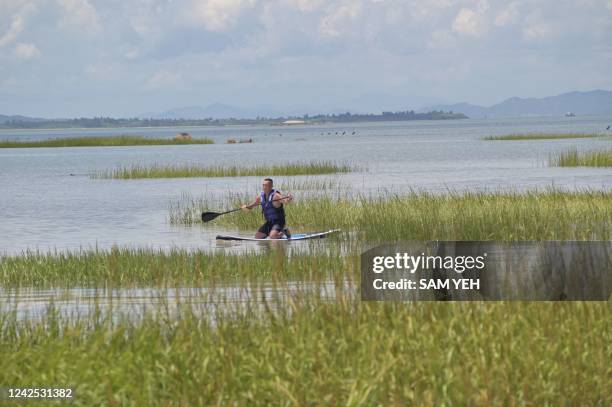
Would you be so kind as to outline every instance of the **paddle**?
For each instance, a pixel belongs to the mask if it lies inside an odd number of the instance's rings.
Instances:
[[[211,221],[220,216],[226,214],[238,211],[242,209],[243,208],[237,208],[228,211],[217,213],[219,212],[203,212],[201,217],[203,222],[205,223]],[[279,201],[290,197],[291,195],[287,196],[286,196],[276,199],[275,199],[270,202]],[[261,205],[261,202],[260,204],[257,205]]]

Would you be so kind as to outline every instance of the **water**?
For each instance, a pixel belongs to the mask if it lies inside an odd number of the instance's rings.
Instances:
[[[50,130],[0,130],[0,139],[46,139],[59,137],[131,134],[169,137],[180,131],[188,131],[195,137],[210,137],[217,143],[212,145],[6,149],[0,149],[0,253],[19,253],[25,250],[71,250],[94,247],[107,248],[113,245],[167,249],[172,247],[225,250],[236,246],[216,241],[213,236],[221,232],[239,232],[235,230],[220,229],[211,224],[188,227],[169,225],[168,207],[185,193],[221,200],[231,194],[255,191],[261,182],[260,177],[133,180],[95,180],[88,176],[91,172],[136,164],[164,163],[173,164],[242,165],[317,160],[346,162],[363,167],[363,171],[340,175],[298,177],[298,179],[333,179],[358,194],[381,194],[419,189],[435,192],[469,190],[532,189],[553,186],[569,189],[610,189],[612,185],[612,170],[599,168],[547,168],[546,162],[550,154],[572,147],[585,150],[612,146],[611,140],[580,139],[495,142],[481,140],[483,136],[533,132],[604,132],[612,117],[536,118],[336,124],[311,126],[245,126],[190,128],[86,129]],[[225,144],[228,138],[254,138],[253,144]],[[301,191],[293,191],[297,199],[304,196]],[[289,177],[276,177],[277,182],[287,181]]]
[[[184,312],[194,312],[211,317],[217,312],[244,312],[255,307],[259,310],[277,305],[300,296],[315,295],[318,299],[331,300],[336,298],[337,288],[333,281],[324,281],[317,283],[296,282],[290,281],[282,284],[267,283],[205,287],[158,287],[120,288],[43,288],[22,287],[10,289],[0,289],[0,314],[14,313],[16,320],[42,320],[52,312],[63,319],[86,319],[98,313],[102,316],[111,315],[115,318],[127,317],[133,319],[148,315],[160,313],[175,317]],[[354,287],[348,282],[343,282],[342,289],[355,293]]]

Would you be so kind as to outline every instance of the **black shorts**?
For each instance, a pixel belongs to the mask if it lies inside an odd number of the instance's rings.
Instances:
[[[272,230],[276,230],[280,232],[282,232],[285,226],[285,222],[283,221],[266,221],[258,230],[258,232],[262,233],[268,236]]]

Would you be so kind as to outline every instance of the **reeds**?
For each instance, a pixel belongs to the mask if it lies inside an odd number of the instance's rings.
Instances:
[[[0,381],[7,386],[75,387],[75,405],[184,405],[271,404],[306,405],[313,402],[334,405],[411,405],[415,404],[454,405],[610,405],[609,359],[611,338],[609,326],[610,306],[606,303],[397,303],[363,303],[351,297],[341,297],[333,302],[304,294],[288,300],[272,299],[232,312],[219,310],[203,316],[195,306],[184,306],[175,318],[161,307],[156,314],[137,319],[124,316],[95,314],[77,319],[65,319],[52,311],[40,322],[18,321],[8,313],[0,314]]]
[[[483,140],[493,141],[514,140],[536,140],[559,139],[595,138],[601,137],[601,135],[593,133],[529,133],[525,134],[513,134],[497,136],[488,136],[483,138]]]
[[[221,252],[191,251],[176,249],[165,252],[148,249],[114,248],[110,250],[92,250],[58,253],[27,252],[20,255],[8,256],[0,256],[0,285],[4,287],[99,287],[116,286],[120,287],[147,286],[163,287],[168,285],[198,287],[209,284],[237,284],[247,281],[258,281],[271,280],[279,278],[302,281],[327,278],[333,273],[342,275],[357,270],[359,259],[352,255],[342,256],[337,253],[295,253],[286,257],[282,250],[271,255],[260,253],[228,254]]]
[[[170,138],[149,138],[141,136],[123,135],[119,136],[78,137],[68,138],[61,138],[33,141],[0,141],[0,148],[26,148],[49,147],[108,147],[131,146],[164,145],[206,144],[213,144],[213,140],[206,138],[196,138],[189,140],[178,140]]]
[[[589,167],[612,167],[612,149],[591,151],[579,152],[576,148],[562,152],[553,154],[549,158],[549,165],[557,167],[578,167],[582,166]]]
[[[358,169],[347,164],[341,164],[328,161],[311,161],[309,162],[301,162],[271,165],[239,166],[226,166],[222,165],[204,166],[197,164],[157,164],[147,165],[135,164],[130,166],[92,173],[92,178],[129,179],[156,178],[212,177],[232,177],[255,176],[275,176],[279,175],[286,176],[322,174],[345,173]]]
[[[612,220],[612,193],[603,191],[564,192],[559,190],[550,189],[536,192],[451,192],[442,195],[420,192],[376,198],[318,197],[311,199],[302,199],[298,196],[286,209],[288,226],[304,230],[335,228],[356,232],[359,239],[369,241],[422,240],[573,240],[610,240],[610,224]],[[240,199],[235,199],[224,205],[201,198],[185,196],[170,206],[169,223],[189,225],[200,223],[200,212],[240,206]],[[261,210],[255,209],[249,213],[239,212],[223,216],[213,221],[219,225],[236,227],[246,230],[255,230],[262,222]]]

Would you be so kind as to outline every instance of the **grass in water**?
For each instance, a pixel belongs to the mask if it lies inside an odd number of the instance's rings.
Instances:
[[[256,281],[286,279],[303,281],[331,278],[333,273],[343,275],[357,273],[359,262],[358,257],[321,253],[294,253],[286,258],[283,251],[275,252],[273,256],[266,253],[247,253],[239,255],[198,251],[174,250],[167,252],[145,249],[114,248],[110,250],[99,250],[59,253],[46,253],[28,252],[21,255],[9,256],[0,256],[0,286],[7,287],[87,287],[112,286],[121,287],[150,286],[163,287],[168,285],[200,287],[209,284],[239,284],[244,281]]]
[[[518,192],[496,193],[471,192],[436,195],[425,192],[414,192],[407,195],[375,198],[319,197],[315,199],[297,199],[286,208],[288,224],[294,230],[305,230],[339,228],[360,233],[358,238],[368,241],[421,240],[591,240],[609,240],[612,217],[612,193],[603,191],[567,192],[556,190],[534,192]],[[245,200],[236,200],[222,205],[184,195],[180,200],[170,205],[169,218],[170,223],[192,225],[201,223],[201,212],[236,207]],[[262,223],[261,210],[255,209],[248,213],[241,211],[217,218],[213,223],[253,231]]]
[[[141,136],[122,135],[122,136],[79,137],[71,138],[59,138],[47,140],[33,141],[0,141],[0,148],[25,148],[48,147],[96,147],[100,146],[104,147],[154,145],[174,145],[197,144],[213,144],[212,139],[203,138],[188,140],[177,140],[170,138],[148,138]]]
[[[572,149],[564,152],[553,154],[549,159],[549,165],[557,167],[578,167],[582,166],[591,167],[612,167],[612,149],[604,150],[580,152],[576,149]]]
[[[239,166],[203,166],[195,164],[189,165],[172,165],[156,164],[147,166],[138,164],[105,171],[97,172],[90,175],[94,178],[127,179],[158,178],[208,177],[269,176],[280,175],[284,176],[322,174],[346,173],[357,169],[347,164],[342,164],[326,161],[313,161],[271,165]]]
[[[588,138],[596,138],[601,137],[601,135],[592,133],[531,133],[527,134],[513,134],[498,136],[488,136],[483,138],[483,140],[495,141],[500,140],[535,140],[558,139],[565,139]]]
[[[203,316],[193,305],[184,307],[177,319],[163,312],[136,320],[125,317],[95,315],[71,319],[62,318],[51,310],[40,322],[21,322],[9,313],[0,314],[0,382],[10,387],[42,387],[75,386],[75,405],[228,405],[238,404],[271,405],[282,401],[288,405],[307,405],[314,402],[332,405],[583,405],[611,405],[609,360],[612,340],[609,324],[610,306],[607,302],[543,303],[363,303],[353,297],[340,295],[334,302],[311,296],[295,297],[287,301],[278,298],[246,306],[242,312],[213,311],[210,317]]]

